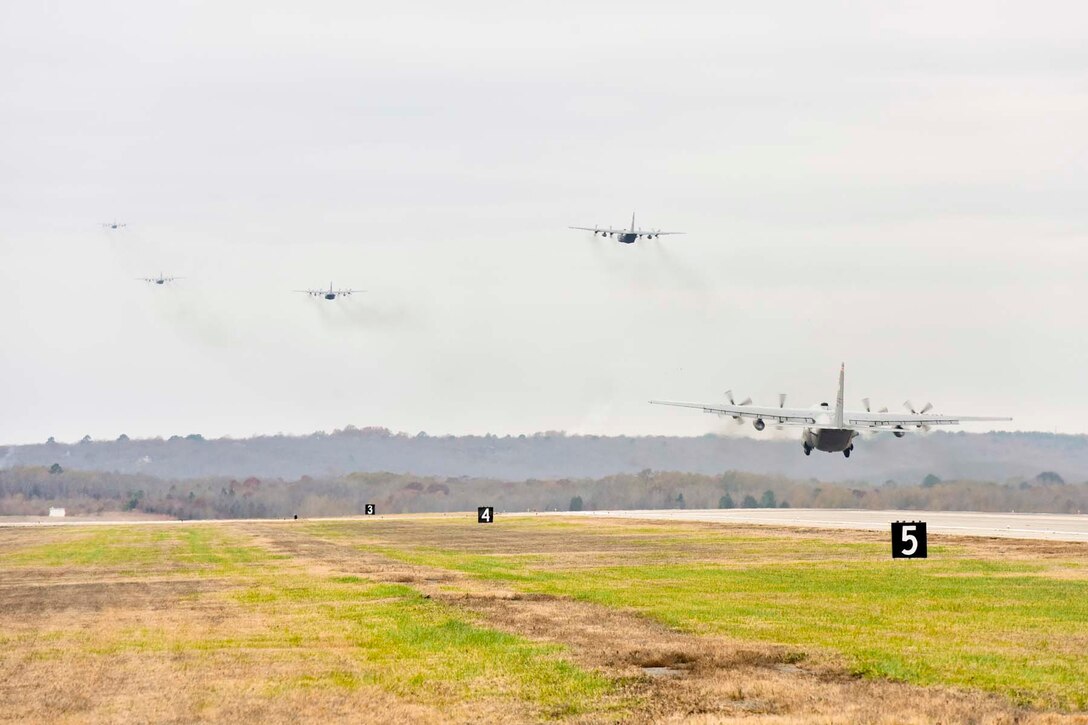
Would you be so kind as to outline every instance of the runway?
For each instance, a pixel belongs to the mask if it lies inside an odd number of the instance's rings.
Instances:
[[[892,521],[926,521],[929,534],[1035,539],[1076,542],[1088,542],[1088,515],[995,513],[886,510],[880,511],[840,509],[717,509],[695,510],[662,509],[652,510],[517,512],[496,511],[496,524],[509,517],[549,517],[618,518],[685,522],[730,523],[813,528],[888,531]],[[212,525],[230,523],[289,523],[290,519],[125,520],[98,518],[0,517],[0,527],[85,526],[131,526]],[[380,515],[375,517],[361,516],[305,518],[301,521],[371,521],[389,518],[445,518],[465,516],[475,518],[477,512],[446,512],[436,513]]]
[[[1088,542],[1088,515],[905,511],[834,510],[824,509],[711,509],[707,510],[650,510],[616,511],[549,512],[540,515],[619,518],[720,523],[736,523],[815,528],[876,530],[888,531],[893,521],[926,521],[929,534],[940,534]]]

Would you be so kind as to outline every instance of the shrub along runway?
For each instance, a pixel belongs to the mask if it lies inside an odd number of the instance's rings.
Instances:
[[[1088,722],[1088,567],[1083,543],[931,537],[928,561],[891,560],[886,534],[710,524],[546,517],[500,517],[495,524],[477,525],[474,514],[454,517],[389,517],[332,521],[189,523],[166,526],[0,528],[0,718],[33,721],[261,719],[267,721],[576,721],[901,722],[905,721]]]

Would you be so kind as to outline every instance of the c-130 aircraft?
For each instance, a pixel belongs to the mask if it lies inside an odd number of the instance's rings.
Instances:
[[[618,242],[626,244],[631,244],[643,236],[649,239],[653,239],[663,235],[671,235],[682,234],[685,232],[674,232],[655,230],[650,230],[644,231],[640,229],[636,230],[635,225],[635,215],[633,212],[632,216],[631,227],[629,230],[621,229],[603,228],[595,227],[591,228],[581,227],[570,227],[571,229],[587,231],[592,231],[595,236],[599,235],[610,237],[615,237]]]
[[[910,432],[924,432],[937,425],[957,425],[964,422],[993,421],[1012,421],[1007,417],[974,417],[931,414],[932,405],[927,403],[921,410],[915,411],[909,400],[903,404],[909,412],[903,414],[889,413],[886,407],[877,412],[871,412],[868,398],[863,400],[865,411],[848,411],[844,409],[844,364],[840,369],[838,391],[834,408],[825,403],[806,409],[785,407],[785,395],[779,395],[779,407],[752,406],[750,398],[739,404],[734,404],[731,390],[727,392],[728,405],[660,401],[649,401],[654,404],[695,408],[724,417],[731,417],[740,424],[745,418],[752,420],[757,431],[762,431],[768,422],[777,426],[795,426],[803,428],[802,443],[805,455],[810,455],[813,450],[828,452],[842,452],[848,459],[854,447],[853,441],[861,432],[890,432],[899,438]]]
[[[334,300],[339,296],[349,296],[355,293],[367,292],[366,290],[346,289],[341,289],[335,290],[331,281],[328,290],[322,289],[317,289],[295,290],[297,292],[304,293],[314,297],[322,297],[327,300]]]

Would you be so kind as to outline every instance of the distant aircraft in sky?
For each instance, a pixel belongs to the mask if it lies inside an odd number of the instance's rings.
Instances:
[[[863,400],[865,411],[844,411],[844,365],[840,369],[837,402],[833,408],[826,402],[808,409],[785,408],[785,394],[779,395],[779,407],[764,407],[751,405],[751,398],[739,404],[734,403],[731,390],[726,392],[727,404],[707,404],[661,401],[649,401],[654,404],[695,408],[724,417],[731,417],[739,424],[746,418],[751,419],[756,430],[761,432],[769,422],[777,426],[797,426],[803,428],[802,442],[805,455],[810,455],[813,449],[828,452],[842,452],[847,459],[853,450],[853,440],[862,432],[890,432],[901,438],[908,432],[928,431],[934,425],[957,425],[964,422],[989,421],[1012,421],[1007,417],[975,417],[929,414],[933,406],[928,403],[917,412],[909,400],[903,404],[909,413],[898,414],[890,413],[884,408],[877,412],[872,412],[867,398]]]
[[[160,272],[160,275],[156,277],[144,278],[136,278],[149,283],[153,283],[158,285],[162,285],[182,278],[180,277],[169,277],[163,276]]]
[[[322,289],[318,289],[296,290],[296,292],[304,293],[314,297],[323,297],[327,300],[334,300],[339,296],[349,296],[354,293],[366,292],[366,290],[345,289],[335,290],[334,289],[331,281],[328,290]]]
[[[612,237],[616,237],[618,242],[626,244],[632,244],[641,237],[645,237],[651,239],[664,235],[670,235],[683,234],[683,232],[677,232],[654,230],[643,230],[635,228],[635,216],[633,212],[630,229],[621,229],[603,228],[595,227],[591,228],[581,227],[569,227],[572,229],[588,231],[592,231],[595,236],[599,234],[603,236]]]
[[[107,229],[116,230],[127,226],[127,223],[120,223],[116,221],[111,222],[101,223],[102,227]]]

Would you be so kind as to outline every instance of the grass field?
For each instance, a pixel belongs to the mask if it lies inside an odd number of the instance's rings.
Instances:
[[[931,540],[929,561],[891,561],[884,536],[863,532],[802,531],[716,525],[505,517],[486,527],[462,516],[331,521],[0,529],[0,719],[43,721],[151,720],[604,722],[669,720],[771,722],[1088,721],[1088,547],[1082,544],[1007,540]]]

